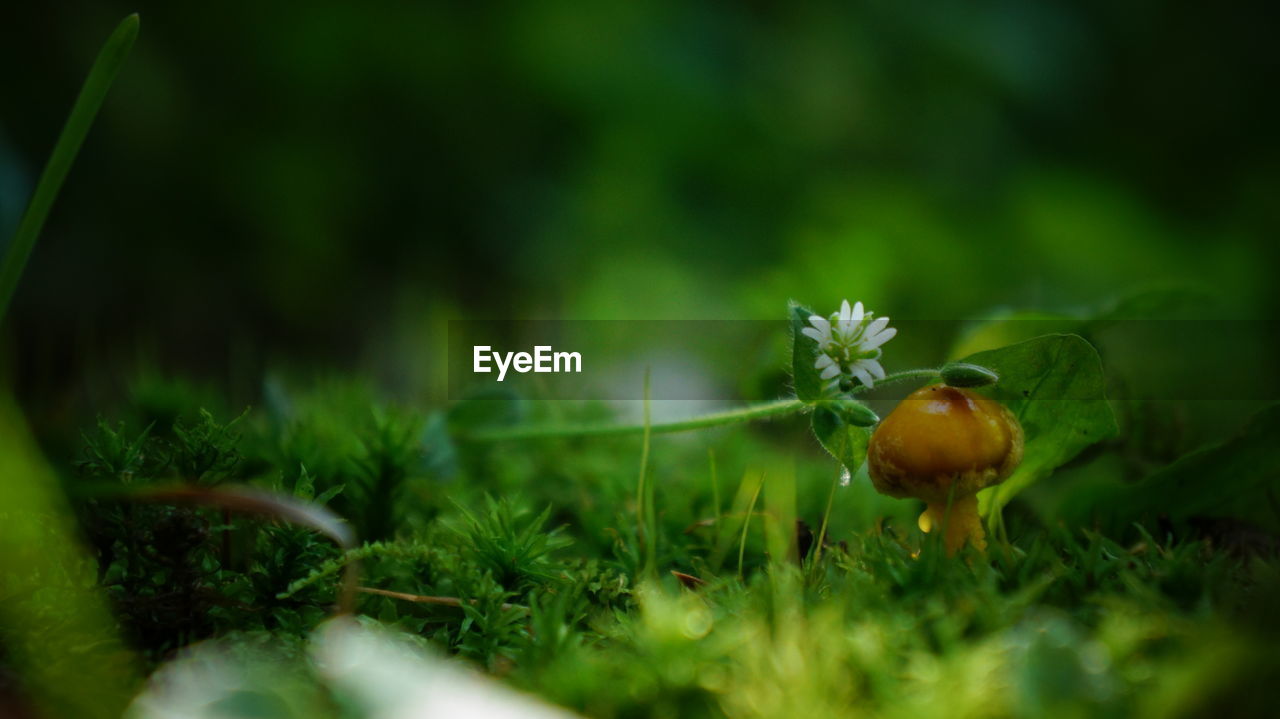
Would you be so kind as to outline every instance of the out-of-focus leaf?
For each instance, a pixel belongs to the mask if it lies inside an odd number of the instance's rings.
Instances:
[[[316,632],[312,645],[313,655],[332,691],[362,716],[372,719],[411,719],[431,717],[489,717],[495,719],[568,719],[575,715],[510,689],[457,663],[437,657],[406,639],[346,617],[329,621]]]
[[[228,717],[284,719],[322,719],[338,715],[308,664],[300,641],[264,632],[238,635],[233,639],[216,639],[189,646],[153,673],[142,692],[134,699],[125,715],[129,719],[170,719],[174,717]]]
[[[1001,381],[983,392],[1004,403],[1017,416],[1024,430],[1026,440],[1023,462],[1005,483],[979,493],[980,507],[989,518],[995,515],[1020,491],[1052,473],[1054,469],[1073,458],[1087,446],[1115,435],[1119,430],[1104,391],[1105,379],[1098,354],[1088,342],[1076,335],[1049,335],[1013,345],[968,356],[964,361],[989,368],[999,375]]]
[[[1134,521],[1166,517],[1176,522],[1199,517],[1244,517],[1260,523],[1275,524],[1276,481],[1280,471],[1280,405],[1276,404],[1259,411],[1236,436],[1189,453],[1137,483],[1117,486],[1098,493],[1092,511],[1109,525],[1118,527]]]
[[[789,463],[780,462],[766,470],[763,500],[766,520],[764,524],[767,551],[774,561],[796,561],[798,557],[796,551],[796,480],[794,466]]]
[[[818,352],[817,342],[801,333],[803,329],[809,326],[809,317],[813,315],[812,311],[792,300],[789,304],[789,316],[791,327],[792,357],[792,375],[793,387],[798,398],[810,402],[822,398],[824,383],[814,365]]]
[[[135,683],[136,662],[115,633],[116,623],[96,582],[96,563],[77,542],[78,529],[54,476],[41,457],[15,404],[8,396],[0,395],[0,639],[3,643],[6,668],[19,670],[24,693],[33,702],[32,716],[118,717]],[[21,707],[0,705],[0,714],[26,714]]]

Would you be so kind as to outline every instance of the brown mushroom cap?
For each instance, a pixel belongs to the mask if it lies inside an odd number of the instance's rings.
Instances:
[[[869,474],[877,491],[890,496],[919,498],[933,505],[972,495],[1007,478],[1021,461],[1023,449],[1023,431],[1015,416],[1000,403],[969,390],[934,384],[916,391],[903,400],[880,424],[872,436],[868,451]]]

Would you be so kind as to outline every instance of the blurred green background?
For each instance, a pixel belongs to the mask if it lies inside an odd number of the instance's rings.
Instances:
[[[1276,553],[1276,410],[1253,411],[1280,394],[1272,367],[1280,342],[1276,329],[1280,170],[1274,8],[1141,2],[626,3],[184,3],[67,1],[11,4],[0,29],[0,242],[7,241],[94,55],[119,18],[138,10],[143,29],[72,171],[0,329],[0,385],[13,387],[20,407],[0,402],[0,477],[17,477],[0,512],[15,568],[71,565],[65,577],[5,571],[11,630],[4,658],[33,677],[104,681],[102,691],[48,691],[106,712],[134,688],[101,669],[132,670],[116,653],[126,643],[151,663],[190,641],[258,627],[300,640],[329,609],[331,587],[284,593],[337,552],[320,538],[254,520],[214,536],[194,513],[100,509],[91,483],[178,479],[253,484],[311,501],[318,493],[366,539],[395,539],[445,552],[368,561],[371,585],[492,600],[490,620],[513,595],[467,555],[475,538],[449,524],[487,492],[540,507],[576,541],[572,557],[527,567],[583,568],[598,609],[610,611],[642,570],[636,460],[662,488],[646,513],[661,540],[659,566],[728,576],[733,561],[721,510],[742,517],[738,575],[717,609],[731,636],[771,639],[711,645],[667,630],[693,615],[655,594],[637,615],[616,614],[623,651],[580,654],[576,643],[530,655],[508,678],[571,707],[599,702],[625,716],[725,696],[728,710],[770,692],[823,702],[860,690],[903,715],[1001,712],[1001,700],[1033,714],[1225,712],[1274,685],[1276,572],[1268,564],[1227,582],[1224,556]],[[896,532],[912,530],[919,506],[877,495],[861,471],[842,489],[835,466],[800,420],[658,438],[589,442],[453,444],[454,434],[524,403],[445,403],[449,320],[697,319],[784,322],[788,298],[825,312],[856,299],[904,328],[885,361],[891,371],[938,362],[1046,332],[1078,331],[1100,349],[1121,436],[1087,448],[1008,506],[1006,524],[1024,559],[997,567],[916,561]],[[759,501],[789,534],[792,514],[853,548],[828,560],[834,608],[796,623],[772,604],[795,588],[757,570],[784,556],[748,523],[764,475],[775,477]],[[433,639],[505,676],[507,652],[529,652],[579,619],[519,635],[364,596],[364,612]],[[786,391],[786,336],[756,355],[704,347],[704,378],[748,398]],[[1114,319],[1262,319],[1239,332],[1197,323],[1173,344],[1148,343]],[[611,422],[632,406],[532,402],[534,420]],[[54,481],[69,489],[91,555],[59,543],[73,528]],[[246,460],[220,473],[186,471],[174,459],[211,455]],[[1240,382],[1236,395],[1177,391],[1211,373]],[[620,382],[663,359],[639,341]],[[127,472],[94,459],[96,440],[132,457]],[[124,643],[77,630],[103,628],[118,618]],[[14,681],[0,666],[0,714]],[[1031,319],[966,327],[961,319]],[[156,426],[152,444],[121,444]],[[1133,523],[1147,520],[1176,552]],[[989,691],[953,692],[956,680]],[[187,594],[168,605],[170,584]]]
[[[635,3],[621,7],[569,2],[420,5],[401,3],[132,3],[74,2],[14,4],[0,30],[0,60],[7,69],[0,113],[0,223],[9,233],[99,44],[120,17],[137,9],[144,29],[82,153],[32,259],[7,324],[7,369],[37,430],[95,411],[139,362],[230,387],[231,405],[257,399],[263,369],[290,363],[366,371],[411,403],[442,398],[445,322],[457,318],[780,319],[788,297],[831,309],[845,296],[897,318],[962,320],[1010,307],[1061,311],[1092,307],[1151,283],[1193,283],[1217,297],[1219,317],[1274,316],[1280,295],[1272,279],[1280,220],[1274,10],[1149,2]]]

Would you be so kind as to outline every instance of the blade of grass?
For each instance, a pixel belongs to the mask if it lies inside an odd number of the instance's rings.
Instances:
[[[708,447],[709,470],[713,507],[713,514],[715,526],[719,527],[721,512],[721,501],[714,449]]]
[[[747,513],[743,523],[739,546],[738,561],[738,575],[740,579],[742,578],[746,543],[749,531],[752,515],[764,484],[764,478],[762,475],[749,502]]]
[[[820,561],[823,547],[829,524],[829,520],[833,507],[835,494],[840,482],[843,470],[837,466],[824,512],[819,532],[816,538],[811,563],[811,567],[816,567]]]
[[[101,49],[76,100],[36,186],[34,193],[0,264],[0,320],[5,315],[27,261],[65,179],[118,71],[131,49],[139,30],[139,16],[132,13],[120,23]]]
[[[719,572],[726,562],[741,529],[740,522],[749,521],[751,498],[759,489],[763,473],[749,468],[744,474],[738,485],[728,511],[720,514],[719,521],[713,524],[714,532],[714,546],[708,565],[711,572]]]
[[[643,571],[647,575],[654,569],[656,546],[656,528],[652,513],[652,493],[647,484],[651,434],[650,372],[646,367],[643,392],[643,434],[639,476],[637,484],[637,532],[645,555],[642,563]]]
[[[764,526],[766,543],[771,563],[798,562],[796,550],[796,484],[794,467],[789,462],[778,462],[779,466],[773,467],[769,470],[769,479],[764,489],[763,497],[765,521]]]

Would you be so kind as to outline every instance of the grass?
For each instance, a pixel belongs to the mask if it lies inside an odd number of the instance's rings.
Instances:
[[[387,537],[339,551],[324,535],[271,520],[287,513],[234,514],[229,523],[214,509],[120,500],[119,493],[142,496],[180,480],[199,458],[239,456],[238,469],[221,471],[222,486],[196,490],[224,493],[231,481],[307,502],[334,502],[361,482],[381,482],[367,472],[370,447],[387,434],[385,423],[350,416],[361,404],[347,388],[303,392],[292,404],[306,413],[279,419],[251,412],[238,419],[209,417],[193,406],[171,425],[140,423],[146,408],[130,407],[85,435],[83,455],[67,479],[100,568],[101,583],[127,639],[152,669],[192,642],[216,638],[259,658],[252,646],[301,646],[343,597],[343,567],[358,571],[355,613],[453,654],[510,685],[588,716],[1192,716],[1226,706],[1250,713],[1266,706],[1257,681],[1277,676],[1269,607],[1280,594],[1276,562],[1192,535],[1131,525],[1121,541],[1087,527],[1058,525],[1015,512],[1009,520],[1010,543],[949,559],[937,540],[914,527],[917,505],[868,494],[860,476],[843,486],[831,459],[812,446],[799,455],[748,426],[696,442],[657,438],[563,439],[471,449],[450,477],[432,476],[426,444],[385,454],[379,476],[395,477],[395,495],[414,499],[398,505]],[[820,529],[802,557],[776,537],[787,511]],[[308,679],[270,691],[316,691],[325,682],[303,656],[288,661],[272,654],[270,661]],[[720,511],[719,484],[725,471],[743,477],[726,512]],[[358,413],[424,425],[369,398]],[[343,447],[306,438],[328,436],[333,426],[351,426],[355,437]],[[649,480],[639,502],[634,468],[639,458]],[[865,524],[854,510],[867,503],[880,520]],[[770,485],[787,465],[794,478]],[[232,553],[224,556],[223,529],[230,533]],[[160,599],[185,608],[162,612]],[[288,456],[270,449],[291,442]]]
[[[954,558],[915,526],[916,503],[879,498],[861,473],[870,409],[846,402],[808,428],[789,419],[821,402],[811,347],[793,342],[795,398],[663,425],[651,423],[646,378],[644,422],[636,426],[601,423],[598,409],[558,406],[554,423],[520,422],[518,402],[463,403],[427,415],[381,402],[354,382],[310,388],[236,417],[218,417],[180,383],[141,391],[84,433],[80,451],[43,464],[15,406],[0,397],[0,461],[11,481],[0,488],[2,699],[18,709],[53,716],[116,716],[135,694],[176,712],[174,687],[200,694],[202,710],[269,716],[374,716],[373,707],[334,681],[334,661],[314,662],[318,627],[377,626],[420,648],[432,647],[543,700],[592,717],[1264,716],[1274,713],[1269,690],[1280,677],[1274,609],[1280,593],[1275,537],[1224,510],[1208,518],[1194,514],[1223,484],[1272,498],[1275,411],[1261,413],[1240,436],[1188,454],[1140,481],[1104,487],[1086,480],[1106,462],[1142,452],[1111,416],[1098,354],[1081,336],[1053,335],[980,354],[1034,435],[1027,446],[1035,461],[987,509],[996,534],[986,555],[967,549]],[[89,75],[0,268],[0,318],[78,149],[138,30],[132,15],[112,34]],[[1058,507],[1075,507],[1069,522],[1017,494],[1067,464],[1078,481],[1054,488]],[[960,381],[991,382],[960,365],[895,373],[887,381],[930,380],[950,372]],[[425,653],[379,665],[379,680],[420,679]],[[142,689],[137,676],[209,657],[195,672]],[[1078,403],[1031,402],[1053,382],[1069,383]],[[742,476],[726,512],[721,478]],[[744,423],[774,419],[767,433]],[[810,314],[793,304],[793,326]],[[732,425],[718,433],[666,436]],[[324,622],[353,613],[357,623]]]

